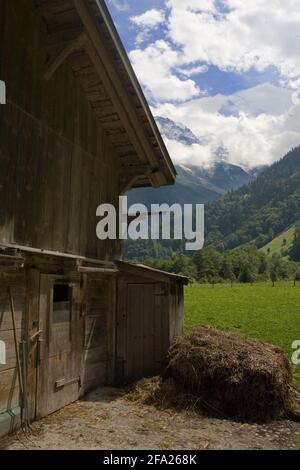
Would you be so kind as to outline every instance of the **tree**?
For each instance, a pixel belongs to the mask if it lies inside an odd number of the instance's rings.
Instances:
[[[300,260],[300,222],[298,222],[296,226],[295,234],[294,239],[293,245],[291,249],[290,256],[294,261],[299,262]]]
[[[275,287],[275,283],[278,279],[276,269],[272,268],[270,272],[270,277],[273,284],[273,287]]]
[[[256,278],[255,273],[253,269],[253,265],[252,267],[251,264],[248,263],[243,266],[242,271],[240,277],[240,282],[245,283],[249,283],[253,284],[255,282]]]
[[[233,261],[232,256],[229,255],[231,254],[225,254],[223,258],[222,266],[221,271],[221,276],[226,280],[230,280],[232,284],[236,278],[235,277],[233,266]]]
[[[297,264],[295,264],[294,267],[294,286],[296,286],[296,284],[299,280],[300,282],[300,266]]]
[[[222,260],[222,255],[213,248],[205,248],[198,251],[194,256],[194,262],[196,266],[197,272],[197,276],[198,280],[212,282],[212,281],[216,282],[216,279],[220,276],[220,272]]]

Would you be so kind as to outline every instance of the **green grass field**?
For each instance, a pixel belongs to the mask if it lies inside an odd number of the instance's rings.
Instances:
[[[281,347],[286,355],[290,360],[294,350],[290,347],[295,340],[300,340],[300,284],[294,287],[292,282],[279,283],[273,288],[271,284],[240,285],[233,286],[227,285],[216,285],[213,289],[212,285],[195,285],[187,287],[185,293],[185,327],[188,332],[194,325],[211,325],[226,331],[236,331]],[[293,366],[294,373],[297,378],[298,386],[300,386],[300,366]]]
[[[291,248],[294,240],[295,232],[295,226],[292,226],[287,230],[276,237],[270,242],[262,248],[261,249],[262,252],[271,254],[271,255],[276,253],[277,254],[287,253]],[[283,241],[286,240],[286,242]]]

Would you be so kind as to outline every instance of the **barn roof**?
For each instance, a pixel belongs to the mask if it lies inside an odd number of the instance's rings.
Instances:
[[[11,265],[15,268],[19,269],[25,266],[27,256],[41,255],[47,258],[54,258],[68,260],[73,264],[80,273],[101,274],[106,275],[123,273],[134,276],[153,280],[157,282],[161,282],[170,283],[175,282],[187,285],[192,281],[189,277],[156,269],[142,264],[135,264],[119,260],[109,261],[101,261],[97,259],[89,258],[82,256],[39,249],[23,246],[13,244],[5,247],[0,246],[0,265]]]
[[[158,280],[163,281],[161,282],[176,281],[183,283],[181,284],[188,285],[190,280],[187,276],[179,275],[180,274],[171,273],[160,270],[141,264],[134,264],[117,260],[114,262],[120,272],[126,272],[126,273],[138,276],[143,276],[147,278]]]
[[[108,10],[103,0],[35,0],[46,22],[49,36],[49,51],[50,59],[46,77],[50,79],[63,60],[67,60],[87,97],[101,124],[107,133],[120,159],[122,179],[120,183],[120,193],[124,192],[132,187],[152,186],[156,187],[175,183],[176,171],[158,129]]]

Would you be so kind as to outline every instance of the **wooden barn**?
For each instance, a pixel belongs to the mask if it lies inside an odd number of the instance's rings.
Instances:
[[[22,420],[31,421],[47,415],[76,400],[92,388],[108,384],[122,384],[144,376],[156,375],[162,368],[171,339],[182,332],[183,314],[183,285],[187,282],[186,278],[119,261],[121,251],[120,242],[112,240],[99,241],[96,236],[96,208],[102,203],[118,204],[118,196],[133,188],[147,186],[157,187],[175,183],[175,170],[105,5],[101,0],[0,0],[0,79],[6,83],[6,105],[0,105],[0,396],[0,436],[10,431]]]

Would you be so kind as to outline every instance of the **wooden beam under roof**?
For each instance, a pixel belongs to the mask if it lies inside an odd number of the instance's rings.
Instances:
[[[91,13],[84,0],[73,0],[73,3],[86,29],[86,33],[90,38],[85,47],[109,94],[116,108],[124,126],[130,137],[139,157],[144,161],[148,161],[153,166],[157,166],[157,160],[154,154],[153,149],[143,128],[141,127],[139,119],[120,78],[111,63],[111,59],[105,46],[100,39],[99,32],[95,22],[92,18]],[[150,179],[154,187],[160,187],[164,182],[161,173],[155,173]],[[139,129],[138,135],[136,129]]]
[[[159,167],[159,171],[150,175],[141,175],[135,185],[147,186],[147,179],[154,187],[174,183],[176,172],[165,147],[150,110],[114,26],[104,2],[96,0],[34,0],[39,6],[46,21],[49,37],[50,56],[56,56],[56,60],[60,62],[60,50],[68,47],[68,42],[74,40],[77,32],[85,31],[89,39],[87,48],[93,49],[98,64],[97,69],[89,54],[85,53],[83,49],[73,51],[68,59],[76,77],[83,81],[83,91],[87,94],[87,98],[94,108],[95,113],[99,112],[98,119],[110,137],[111,141],[119,156],[124,155],[128,164],[139,161],[153,168]],[[130,140],[131,148],[125,149],[114,140],[114,133],[123,127]],[[106,92],[108,101],[116,111],[110,123],[109,117],[101,116],[101,107],[106,96]],[[107,75],[108,83],[103,83],[103,73]],[[101,90],[102,95],[97,94],[97,84]],[[134,150],[136,156],[131,158]],[[100,97],[98,104],[96,96]],[[87,88],[91,87],[89,94]],[[122,166],[126,165],[125,159]],[[130,159],[126,159],[130,153]],[[111,91],[114,95],[112,100]]]
[[[46,80],[50,80],[56,71],[71,54],[76,51],[82,49],[87,39],[86,33],[81,33],[78,37],[71,42],[65,47],[61,51],[56,57],[52,58],[46,69],[44,76]]]

